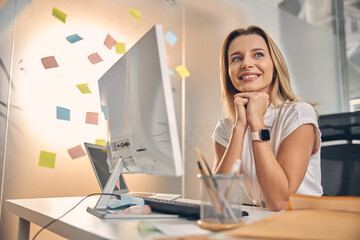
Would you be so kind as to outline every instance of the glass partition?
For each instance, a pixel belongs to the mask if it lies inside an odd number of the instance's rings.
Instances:
[[[315,1],[241,0],[104,0],[51,1],[41,0],[9,0],[0,2],[0,152],[2,199],[41,197],[80,196],[99,191],[95,176],[83,147],[83,142],[103,144],[105,136],[104,116],[99,103],[97,80],[128,49],[148,30],[155,24],[163,24],[164,34],[168,34],[166,46],[179,132],[182,136],[183,157],[185,174],[182,179],[140,175],[124,176],[131,191],[140,191],[180,193],[187,198],[199,199],[198,169],[193,147],[199,147],[209,165],[213,164],[213,146],[212,133],[219,119],[223,117],[219,77],[220,73],[219,66],[220,48],[227,34],[233,29],[257,24],[265,29],[277,43],[285,56],[290,72],[292,84],[296,94],[305,101],[318,102],[317,109],[320,115],[344,111],[342,100],[343,62],[338,61],[340,52],[338,35],[334,28],[334,21],[337,17],[333,1],[322,8],[314,6]],[[344,1],[343,7],[346,50],[346,58],[348,81],[348,101],[360,98],[359,73],[359,4],[355,1]],[[5,212],[1,213],[3,221],[0,226],[0,239],[15,239],[16,219]],[[182,78],[177,74],[176,67],[185,64],[190,73],[190,77]],[[48,235],[54,240],[58,236]],[[313,10],[322,9],[321,13]]]

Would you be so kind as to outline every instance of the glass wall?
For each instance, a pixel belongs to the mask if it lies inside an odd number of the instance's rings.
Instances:
[[[194,147],[198,147],[211,166],[213,161],[212,133],[219,119],[223,117],[219,76],[219,63],[220,49],[226,35],[233,29],[250,25],[258,25],[265,29],[278,44],[284,55],[288,65],[294,90],[299,97],[306,101],[320,103],[317,107],[319,114],[342,112],[341,73],[341,64],[338,60],[338,40],[326,18],[335,18],[332,9],[320,26],[299,17],[308,1],[238,0],[199,0],[195,1],[177,0],[76,0],[47,1],[43,0],[9,0],[0,2],[0,100],[1,166],[5,171],[1,175],[3,190],[1,194],[2,199],[19,198],[69,196],[83,196],[99,190],[90,162],[84,153],[75,158],[68,151],[74,148],[83,149],[83,142],[102,142],[105,138],[105,120],[100,108],[97,81],[104,72],[124,54],[110,43],[125,43],[125,50],[129,49],[141,36],[155,24],[163,24],[164,34],[171,32],[173,39],[165,43],[179,133],[181,133],[185,173],[182,178],[169,178],[139,175],[124,176],[131,191],[181,193],[187,198],[199,199],[199,182],[196,176],[198,172]],[[0,239],[15,239],[16,218],[3,210],[0,228]],[[349,81],[349,99],[358,98],[359,88],[358,82]],[[351,24],[344,29],[351,29],[356,36],[358,19],[355,10],[351,10]],[[186,64],[190,77],[182,78],[176,74],[175,66]],[[39,161],[42,151],[55,155],[55,160],[45,165]],[[348,58],[357,63],[357,48],[347,54]],[[54,239],[61,238],[46,232],[42,237]],[[96,122],[85,120],[88,114],[96,116]],[[78,86],[87,86],[91,93],[83,93]],[[285,5],[298,2],[297,11]],[[358,72],[354,71],[354,78],[358,78]],[[9,115],[6,109],[10,104]],[[353,74],[349,72],[349,80]],[[33,231],[38,229],[32,226]]]

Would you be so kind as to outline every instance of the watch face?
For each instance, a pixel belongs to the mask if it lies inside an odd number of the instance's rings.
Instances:
[[[262,141],[265,141],[270,140],[270,133],[268,129],[264,129],[260,131],[260,135],[262,136],[260,136]]]

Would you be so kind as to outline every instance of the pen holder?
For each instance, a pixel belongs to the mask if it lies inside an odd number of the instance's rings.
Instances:
[[[198,226],[205,229],[216,231],[229,229],[245,224],[241,221],[242,215],[241,205],[242,203],[242,189],[241,185],[242,175],[217,175],[207,176],[198,174],[198,178],[201,180],[200,186],[201,196],[200,218],[198,221]]]

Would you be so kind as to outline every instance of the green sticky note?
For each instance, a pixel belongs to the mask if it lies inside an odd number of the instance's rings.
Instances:
[[[99,145],[106,146],[106,144],[105,139],[96,139],[95,142],[95,144]]]
[[[55,160],[56,154],[44,151],[41,151],[40,154],[39,161],[38,165],[43,167],[52,168],[54,169],[55,167]]]
[[[76,85],[77,87],[80,91],[80,92],[84,94],[91,93],[91,90],[89,88],[87,83],[83,83],[85,84],[80,84]]]
[[[52,11],[52,15],[64,23],[66,22],[66,20],[67,14],[66,14],[58,9],[54,7],[53,7]]]
[[[129,9],[129,10],[132,16],[136,19],[140,21],[141,21],[141,12],[137,10],[130,8]]]
[[[125,54],[126,50],[125,47],[125,43],[123,43],[117,42],[115,45],[116,53],[121,54]]]
[[[190,75],[189,71],[188,71],[186,66],[184,65],[180,65],[176,67],[176,70],[178,74],[182,77],[189,77]]]

